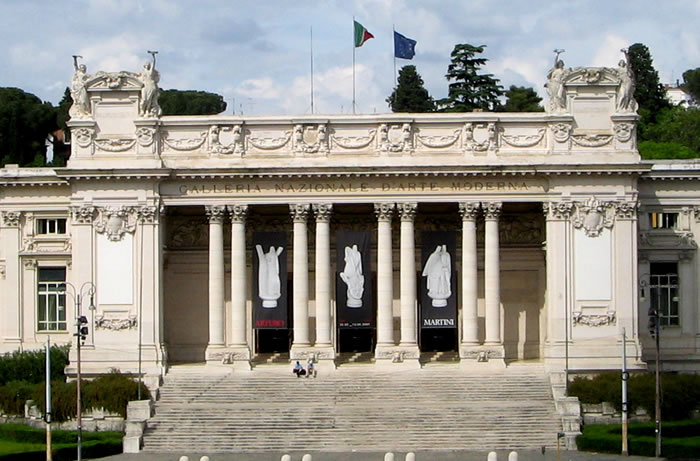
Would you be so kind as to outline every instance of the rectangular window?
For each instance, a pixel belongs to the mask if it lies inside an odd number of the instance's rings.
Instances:
[[[66,268],[39,268],[38,297],[37,327],[38,331],[63,331],[67,330],[65,292],[66,272]]]
[[[654,229],[677,229],[678,221],[678,213],[654,212],[649,213],[650,228]]]
[[[650,299],[652,309],[656,309],[659,314],[659,326],[679,326],[678,267],[678,263],[650,263]]]
[[[66,234],[66,218],[41,218],[36,220],[36,231],[37,235],[61,235]]]

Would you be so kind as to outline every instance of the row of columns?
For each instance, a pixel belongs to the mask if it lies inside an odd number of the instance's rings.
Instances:
[[[247,299],[245,222],[248,210],[247,205],[206,205],[206,212],[209,222],[209,350],[227,347],[248,351],[246,312]],[[414,222],[417,206],[416,202],[376,203],[374,209],[377,220],[377,348],[394,346],[393,309],[392,221],[396,209],[400,219],[400,347],[417,348],[417,307]],[[290,212],[293,223],[293,292],[292,309],[294,321],[293,348],[310,347],[308,312],[309,296],[308,275],[308,246],[307,223],[309,214],[313,213],[315,220],[315,270],[316,340],[314,346],[332,348],[331,302],[330,223],[332,204],[290,204]],[[462,346],[479,346],[476,222],[479,211],[483,211],[485,222],[484,275],[485,291],[485,346],[501,345],[499,238],[498,224],[502,206],[502,202],[461,202],[459,208],[462,219]],[[228,214],[231,220],[231,307],[232,336],[227,345],[225,338],[225,284],[223,222]]]

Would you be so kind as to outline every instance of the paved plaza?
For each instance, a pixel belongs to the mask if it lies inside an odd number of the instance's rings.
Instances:
[[[112,461],[178,461],[182,455],[188,456],[190,461],[199,461],[202,456],[207,455],[211,461],[279,461],[283,453],[269,452],[271,453],[216,453],[212,454],[200,453],[160,453],[122,454],[101,459]],[[631,461],[649,460],[653,458],[633,456],[626,457],[617,455],[569,451],[563,451],[558,454],[556,450],[547,450],[544,456],[540,450],[534,451],[518,451],[518,461],[606,461],[626,460]],[[416,461],[486,461],[488,452],[470,451],[418,451],[416,455]],[[314,461],[383,461],[385,453],[361,452],[311,452]],[[498,461],[507,461],[509,452],[498,450]],[[290,452],[293,461],[300,461],[305,452]],[[404,461],[406,453],[397,451],[395,455],[395,461]]]

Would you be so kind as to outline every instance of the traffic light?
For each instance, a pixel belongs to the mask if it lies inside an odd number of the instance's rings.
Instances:
[[[658,329],[658,312],[655,308],[651,307],[648,312],[648,318],[649,316],[648,325],[649,332],[652,338],[656,337]]]
[[[88,321],[86,316],[80,316],[77,320],[77,331],[76,335],[79,339],[79,340],[84,342],[88,334],[88,327],[87,325]]]

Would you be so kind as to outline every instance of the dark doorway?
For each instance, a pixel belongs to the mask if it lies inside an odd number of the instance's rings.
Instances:
[[[444,352],[457,350],[457,329],[451,328],[423,328],[421,331],[420,346],[421,351],[426,352],[436,352],[440,351]]]
[[[373,347],[375,335],[375,328],[343,328],[338,330],[338,346],[339,352],[369,352],[373,351]]]
[[[284,353],[289,352],[290,346],[290,337],[288,329],[256,329],[257,339],[257,353]]]

